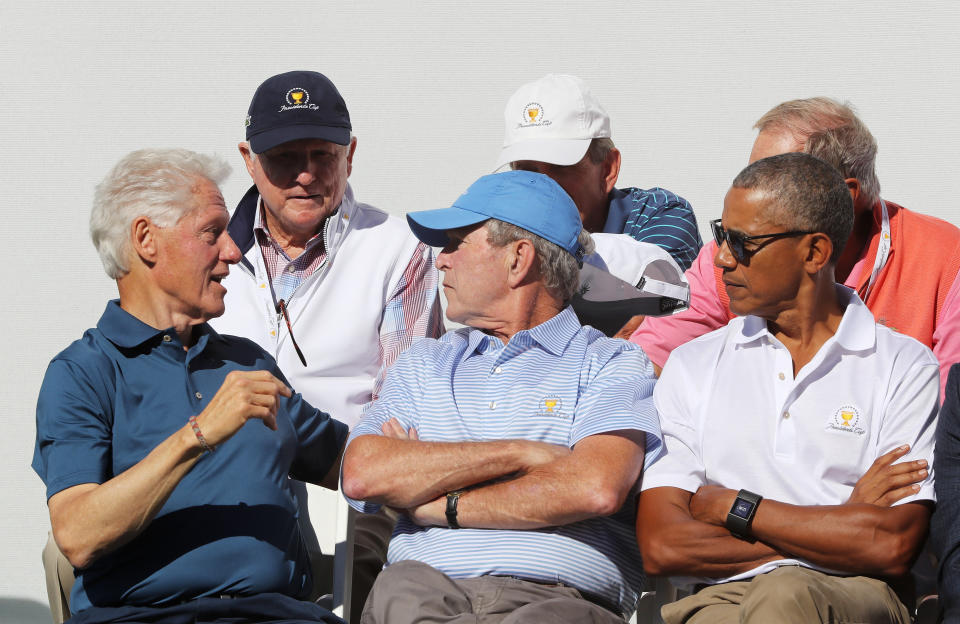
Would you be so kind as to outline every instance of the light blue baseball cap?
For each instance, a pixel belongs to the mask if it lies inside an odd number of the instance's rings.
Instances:
[[[408,224],[417,238],[426,244],[435,247],[445,247],[448,243],[447,230],[470,226],[492,218],[513,224],[560,246],[581,262],[584,254],[577,240],[583,226],[576,205],[563,188],[547,175],[527,171],[517,170],[486,175],[480,178],[448,208],[412,212],[407,214]]]

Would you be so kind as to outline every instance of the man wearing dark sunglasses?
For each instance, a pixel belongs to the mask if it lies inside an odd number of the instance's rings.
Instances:
[[[960,283],[955,279],[960,269],[960,230],[950,223],[911,211],[881,198],[875,167],[877,141],[850,107],[828,98],[821,97],[783,102],[764,115],[755,126],[759,131],[749,161],[787,152],[808,152],[840,170],[854,203],[854,226],[836,265],[836,280],[856,290],[878,322],[916,339],[932,349],[942,366],[942,383],[951,364],[960,360]],[[712,264],[718,245],[706,244],[687,274],[691,290],[690,309],[674,316],[647,319],[630,339],[642,346],[656,366],[662,367],[673,348],[726,324],[733,316],[722,280],[722,272]],[[744,250],[756,247],[746,243]]]
[[[673,351],[653,394],[663,429],[666,454],[644,474],[638,512],[637,531],[646,573],[669,576],[692,595],[662,607],[665,623],[700,622],[885,622],[908,624],[911,599],[908,572],[927,534],[934,493],[929,470],[938,406],[938,363],[932,352],[917,341],[878,323],[855,291],[835,282],[835,269],[853,225],[853,204],[844,178],[828,164],[807,154],[789,153],[758,160],[739,174],[725,198],[722,219],[712,224],[717,245],[714,259],[736,320]],[[890,478],[871,478],[878,471]]]

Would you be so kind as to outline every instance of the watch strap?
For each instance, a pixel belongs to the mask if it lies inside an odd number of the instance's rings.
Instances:
[[[463,492],[463,490],[457,490],[446,493],[446,509],[445,513],[447,521],[448,528],[453,529],[457,529],[461,528],[458,522],[457,515],[457,507],[459,499]]]

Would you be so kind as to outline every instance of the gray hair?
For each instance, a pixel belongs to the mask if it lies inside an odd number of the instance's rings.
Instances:
[[[526,239],[533,243],[542,281],[545,287],[565,304],[572,298],[579,288],[580,274],[580,265],[575,257],[558,245],[515,225],[496,219],[489,219],[484,224],[488,234],[488,243],[496,247],[502,247],[517,240]],[[589,233],[582,229],[578,237],[578,242],[584,250],[584,256],[594,252],[594,243]]]
[[[819,158],[834,166],[847,178],[855,178],[860,182],[861,190],[871,205],[879,199],[880,187],[875,168],[877,142],[865,125],[857,116],[852,106],[826,97],[816,97],[789,101],[776,106],[759,119],[754,126],[760,132],[767,130],[780,130],[787,131],[803,144],[803,151]]]
[[[611,151],[615,146],[611,138],[607,137],[593,138],[588,148],[586,154],[594,164],[601,164],[605,162]]]
[[[96,187],[90,221],[90,234],[108,276],[116,280],[129,272],[130,226],[136,217],[145,216],[161,227],[170,227],[195,208],[193,197],[199,182],[204,179],[218,185],[226,179],[232,169],[222,157],[202,154],[182,149],[145,149],[135,151],[123,157]]]
[[[803,153],[787,153],[758,160],[741,171],[732,184],[733,188],[758,190],[772,198],[772,217],[780,225],[790,229],[824,233],[831,239],[833,250],[830,261],[835,264],[852,230],[854,216],[852,199],[843,176],[831,165],[813,156]]]

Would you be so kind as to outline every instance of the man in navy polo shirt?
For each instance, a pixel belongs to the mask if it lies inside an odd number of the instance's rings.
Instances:
[[[512,171],[481,177],[449,208],[408,214],[410,227],[421,241],[444,248],[437,258],[448,303],[446,316],[469,327],[415,343],[392,367],[381,394],[354,430],[344,457],[343,490],[355,507],[369,513],[384,505],[404,510],[391,539],[387,566],[374,585],[361,619],[362,624],[466,621],[508,623],[619,622],[633,611],[643,577],[633,532],[635,485],[642,470],[660,452],[659,423],[652,404],[653,370],[643,351],[580,324],[568,302],[578,288],[579,262],[594,247],[571,198],[549,176],[525,171]]]
[[[288,476],[336,487],[339,454],[348,428],[308,404],[288,387],[273,358],[249,340],[217,334],[205,321],[224,313],[224,278],[241,253],[226,231],[229,216],[217,185],[230,170],[223,161],[182,150],[141,150],[124,157],[97,188],[91,220],[92,237],[109,276],[116,279],[120,298],[109,303],[97,326],[54,358],[44,378],[37,407],[37,439],[33,466],[46,484],[53,536],[78,573],[72,594],[73,622],[341,622],[325,609],[300,599],[310,593],[312,581]]]

